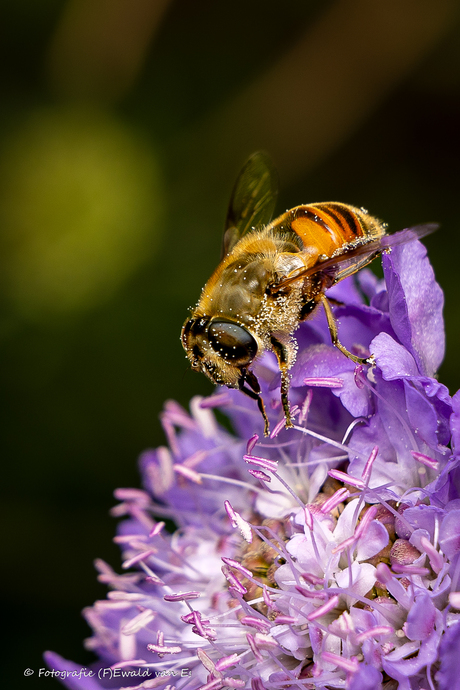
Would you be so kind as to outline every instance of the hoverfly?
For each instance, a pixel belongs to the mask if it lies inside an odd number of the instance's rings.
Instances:
[[[333,344],[345,355],[358,364],[370,363],[372,359],[358,357],[347,350],[340,342],[336,323],[326,290],[361,269],[390,247],[426,235],[438,227],[433,224],[419,226],[387,236],[384,225],[361,208],[338,202],[324,202],[297,206],[270,222],[277,193],[277,176],[266,153],[258,152],[250,157],[237,178],[230,201],[223,240],[221,261],[203,289],[198,304],[184,324],[181,335],[182,343],[193,369],[201,371],[214,383],[238,389],[257,401],[268,436],[269,425],[258,381],[251,368],[258,356],[266,350],[271,350],[276,355],[281,375],[281,399],[287,428],[292,426],[288,396],[290,378],[289,371],[295,360],[296,346],[293,334],[300,322],[306,319],[319,304],[323,304]]]

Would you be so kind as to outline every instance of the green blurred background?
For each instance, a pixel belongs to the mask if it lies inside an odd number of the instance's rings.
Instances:
[[[2,684],[6,687],[59,687],[56,681],[37,677],[43,649],[52,649],[84,665],[92,659],[81,644],[88,631],[79,611],[106,593],[96,581],[92,561],[100,556],[119,569],[119,551],[111,542],[116,522],[107,515],[116,486],[139,486],[136,459],[141,450],[164,442],[158,417],[165,399],[174,398],[185,406],[192,395],[210,393],[211,384],[189,371],[178,339],[182,322],[218,259],[226,206],[237,171],[249,154],[261,147],[271,153],[280,174],[279,212],[300,203],[334,199],[365,207],[388,223],[392,230],[427,221],[440,221],[442,230],[425,241],[446,298],[447,355],[439,375],[453,393],[460,385],[458,302],[460,153],[460,25],[457,0],[284,0],[180,0],[13,0],[1,2],[0,223],[1,384],[3,395],[3,510],[7,523],[2,535],[4,661]],[[26,666],[35,670],[35,676],[23,678]]]

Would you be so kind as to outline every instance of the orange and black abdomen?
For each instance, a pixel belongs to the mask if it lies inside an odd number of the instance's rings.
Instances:
[[[316,249],[319,255],[331,257],[335,251],[345,246],[365,243],[366,239],[373,240],[384,234],[384,228],[379,221],[362,210],[349,205],[337,202],[325,202],[316,204],[298,206],[287,212],[283,218],[283,225],[290,225],[291,230],[295,232],[302,241],[304,248],[311,247]]]

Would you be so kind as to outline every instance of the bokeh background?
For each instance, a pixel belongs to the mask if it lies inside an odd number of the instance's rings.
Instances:
[[[261,148],[271,153],[280,174],[279,211],[305,202],[336,199],[367,208],[394,229],[437,220],[443,228],[425,241],[446,299],[447,354],[439,375],[453,393],[460,385],[459,324],[460,220],[460,24],[457,0],[230,0],[3,0],[0,6],[0,91],[0,374],[3,399],[2,547],[4,660],[1,671],[3,687],[59,687],[55,680],[38,678],[42,651],[50,648],[84,665],[92,659],[81,643],[89,631],[79,612],[106,592],[96,581],[92,561],[100,556],[119,568],[119,551],[111,542],[116,522],[107,515],[117,486],[139,486],[136,459],[141,450],[164,442],[158,417],[165,399],[174,398],[185,406],[192,395],[211,393],[211,384],[188,369],[178,338],[182,322],[217,261],[227,203],[236,174],[248,155]],[[36,674],[22,677],[27,666]]]

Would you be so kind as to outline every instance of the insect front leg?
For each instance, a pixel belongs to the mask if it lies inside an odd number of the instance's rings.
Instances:
[[[289,346],[284,344],[272,336],[270,340],[275,354],[277,358],[281,375],[281,399],[285,417],[285,428],[291,428],[294,426],[291,418],[288,396],[290,382],[289,369],[290,361],[292,353],[290,351]]]
[[[251,371],[246,371],[240,378],[238,382],[239,390],[244,393],[249,397],[257,401],[258,407],[264,420],[264,436],[269,436],[269,421],[265,409],[264,403],[260,393],[260,387],[256,377]],[[251,388],[245,387],[245,382],[247,382]]]
[[[324,293],[319,296],[324,308],[331,337],[333,345],[339,349],[343,354],[353,361],[359,364],[363,364],[370,363],[371,359],[369,358],[361,358],[349,352],[341,343],[338,336],[337,323],[328,300]]]

